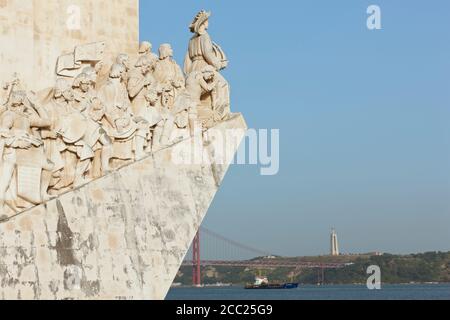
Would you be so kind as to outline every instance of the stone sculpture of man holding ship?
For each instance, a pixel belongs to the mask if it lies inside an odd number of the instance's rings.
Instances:
[[[228,60],[221,47],[212,41],[207,31],[209,27],[209,21],[210,13],[202,10],[197,14],[189,28],[194,35],[189,42],[188,51],[185,58],[184,70],[187,77],[194,72],[203,72],[205,67],[212,66],[217,72],[216,100],[213,102],[210,96],[198,106],[199,110],[199,116],[203,119],[203,123],[215,123],[226,118],[230,113],[230,92],[228,83],[225,79],[219,72],[228,66]]]

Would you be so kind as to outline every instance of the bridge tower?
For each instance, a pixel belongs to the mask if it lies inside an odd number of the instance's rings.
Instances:
[[[192,248],[193,254],[193,285],[196,286],[201,286],[201,267],[200,246],[200,229],[195,236]]]

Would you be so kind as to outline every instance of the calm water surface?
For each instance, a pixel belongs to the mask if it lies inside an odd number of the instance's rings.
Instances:
[[[295,290],[245,290],[241,287],[207,288],[172,288],[167,298],[169,300],[351,300],[355,299],[364,300],[450,300],[450,284],[440,284],[438,285],[386,285],[380,290],[369,291],[365,286],[350,285],[334,286],[303,286]]]

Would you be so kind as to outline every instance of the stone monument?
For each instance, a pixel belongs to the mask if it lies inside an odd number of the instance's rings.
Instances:
[[[138,1],[86,1],[0,0],[0,61],[3,67],[0,107],[0,299],[164,299],[176,274],[245,133],[246,125],[243,117],[230,111],[229,84],[219,72],[229,64],[224,52],[208,35],[210,13],[199,11],[189,29],[194,35],[190,41],[183,71],[174,59],[171,44],[161,44],[156,56],[149,41],[138,43]]]

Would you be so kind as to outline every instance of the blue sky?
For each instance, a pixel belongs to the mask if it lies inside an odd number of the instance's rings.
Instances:
[[[224,74],[232,86],[232,109],[243,113],[250,127],[260,129],[281,129],[281,171],[276,177],[260,176],[257,166],[233,166],[205,220],[205,226],[230,238],[282,255],[312,255],[328,253],[330,228],[337,227],[342,252],[359,252],[377,251],[404,253],[450,249],[450,2],[446,0],[420,1],[408,0],[336,1],[332,0],[224,1],[155,1],[141,0],[141,40],[150,40],[156,49],[163,42],[172,43],[178,63],[182,63],[190,35],[187,27],[199,9],[211,10],[210,35],[226,52],[231,62]],[[380,5],[382,13],[382,30],[369,31],[366,26],[367,7],[372,4]]]

